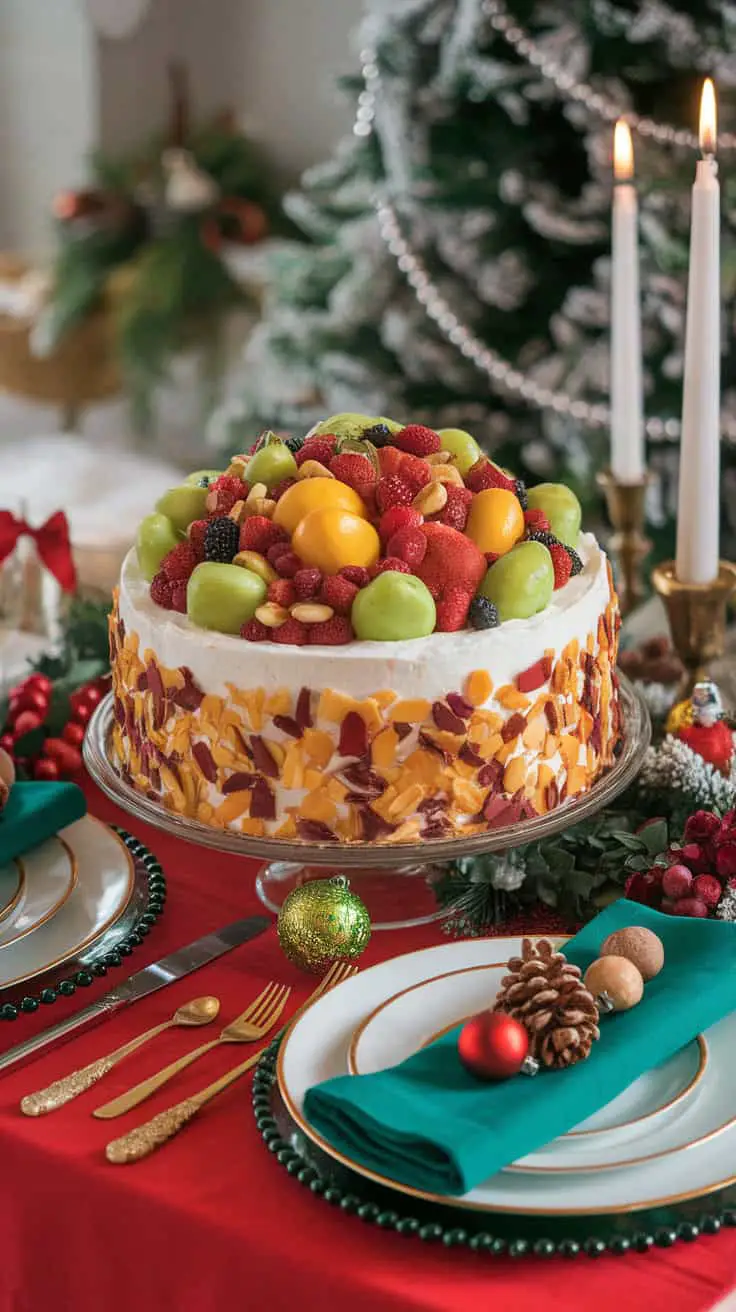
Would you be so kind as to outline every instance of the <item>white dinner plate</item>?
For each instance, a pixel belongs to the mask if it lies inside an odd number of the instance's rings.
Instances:
[[[57,837],[70,849],[77,868],[76,884],[62,907],[48,920],[23,939],[4,948],[0,954],[0,988],[9,987],[59,966],[93,944],[122,915],[129,903],[134,890],[134,866],[131,856],[120,838],[99,820],[88,816],[63,829]],[[51,864],[57,861],[60,844],[56,839],[51,839],[24,856],[27,884],[42,883]]]
[[[21,868],[14,862],[9,865],[0,868],[0,925],[4,924],[10,914],[15,911],[19,904],[23,893],[24,879]]]
[[[8,947],[36,930],[57,914],[71,895],[77,880],[77,861],[68,844],[57,835],[38,848],[15,859],[7,869],[13,870],[21,887],[16,904],[0,922],[0,952],[6,951]],[[35,859],[35,853],[43,850],[43,859],[41,863]]]
[[[357,1026],[381,1003],[398,991],[439,975],[474,966],[504,965],[509,956],[520,954],[520,937],[466,941],[438,946],[387,961],[360,973],[321,997],[295,1022],[282,1043],[278,1061],[279,1088],[291,1116],[305,1134],[326,1153],[363,1176],[411,1196],[482,1211],[545,1215],[585,1215],[635,1211],[705,1195],[736,1181],[736,1126],[729,1124],[734,1112],[732,1091],[736,1074],[735,1022],[729,1017],[707,1032],[710,1057],[717,1078],[713,1082],[723,1128],[686,1151],[673,1151],[638,1165],[607,1172],[535,1174],[500,1172],[459,1198],[427,1193],[384,1177],[334,1149],[307,1121],[304,1114],[305,1091],[322,1081],[346,1073],[348,1049]],[[653,1124],[650,1148],[656,1154],[659,1133]],[[693,1110],[701,1099],[692,1099]]]
[[[684,1115],[687,1104],[696,1093],[700,1093],[708,1067],[708,1045],[702,1035],[657,1068],[641,1076],[629,1088],[571,1132],[505,1169],[516,1171],[588,1171],[612,1169],[651,1157],[651,1134],[654,1127],[660,1130],[666,1120],[677,1120],[675,1146],[686,1146],[690,1120]],[[398,992],[368,1015],[356,1029],[348,1051],[348,1071],[354,1074],[367,1074],[396,1065],[467,1018],[492,1005],[506,967],[484,966],[449,972]],[[673,1145],[667,1140],[658,1140],[661,1151],[670,1151]],[[692,1137],[708,1132],[701,1127]]]

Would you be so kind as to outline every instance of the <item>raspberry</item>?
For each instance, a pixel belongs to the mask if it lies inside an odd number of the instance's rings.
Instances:
[[[408,574],[413,573],[410,565],[403,560],[397,557],[389,556],[373,565],[370,572],[372,579],[385,572],[398,572]]]
[[[398,474],[411,488],[414,494],[431,481],[431,466],[424,460],[412,455],[408,454],[403,456]]]
[[[258,515],[252,515],[245,519],[240,528],[239,549],[256,551],[260,554],[268,554],[271,547],[278,543],[284,543],[288,549],[288,539],[283,529],[264,516]]]
[[[372,486],[377,481],[377,474],[370,460],[361,454],[346,452],[333,457],[329,465],[330,472],[340,481],[358,491],[367,486]]]
[[[385,446],[379,450],[378,457],[381,475],[398,474],[406,454],[393,445]]]
[[[389,557],[397,557],[407,563],[412,569],[421,563],[426,553],[427,547],[426,540],[418,527],[407,527],[398,530],[390,539],[386,549]]]
[[[277,569],[277,563],[281,556],[292,553],[289,539],[283,539],[276,542],[266,550],[266,556],[270,564]]]
[[[435,597],[442,596],[446,588],[457,585],[473,595],[486,571],[485,557],[471,540],[452,527],[437,523],[425,523],[420,530],[427,540],[427,552],[422,563],[414,570]]]
[[[269,584],[267,596],[268,600],[287,609],[296,602],[297,596],[293,581],[287,578],[279,578]]]
[[[270,640],[271,634],[271,630],[257,619],[253,618],[245,623],[241,628],[240,633],[241,638],[253,642],[258,642]]]
[[[384,543],[401,529],[408,527],[413,528],[419,527],[423,521],[422,514],[411,507],[399,505],[387,510],[381,517],[379,524],[379,533]]]
[[[208,522],[205,518],[191,522],[187,530],[187,535],[189,544],[198,562],[204,561],[204,541]]]
[[[316,596],[322,583],[322,572],[316,568],[302,568],[297,571],[293,578],[293,587],[298,600],[306,600]]]
[[[208,491],[206,502],[209,513],[221,516],[227,515],[237,501],[246,499],[248,489],[241,479],[236,476],[224,474],[212,482]]]
[[[343,645],[354,640],[354,633],[349,620],[345,616],[335,615],[328,620],[311,625],[309,629],[309,645]]]
[[[223,563],[231,563],[239,549],[240,529],[236,522],[225,516],[219,516],[209,521],[205,536],[205,560]]]
[[[436,630],[446,632],[456,631],[465,627],[472,598],[472,594],[466,589],[461,586],[453,585],[444,590],[436,608],[437,613]]]
[[[298,468],[308,460],[314,460],[328,467],[333,456],[337,438],[333,435],[321,435],[308,438],[295,454],[295,460]]]
[[[431,518],[435,521],[447,525],[462,533],[465,529],[473,497],[473,493],[467,488],[452,484],[446,484],[447,500],[441,512]]]
[[[160,567],[169,579],[174,582],[188,579],[197,563],[197,558],[189,542],[183,542],[171,550],[163,559]]]
[[[549,520],[541,509],[528,509],[524,511],[524,519],[528,534],[536,531],[545,532],[549,532],[551,527]]]
[[[471,468],[465,478],[466,485],[475,493],[488,488],[497,487],[515,492],[515,480],[507,476],[494,464],[484,457],[477,461]]]
[[[414,494],[409,484],[396,474],[388,474],[381,477],[378,482],[377,491],[377,503],[381,513],[395,506],[409,506],[413,499]]]
[[[413,455],[421,457],[437,452],[441,446],[441,441],[439,436],[435,431],[420,425],[408,425],[393,436],[394,443],[401,450]]]
[[[163,571],[159,571],[154,577],[150,585],[150,595],[152,600],[157,604],[167,609],[171,609],[173,586],[171,582]]]
[[[187,591],[186,582],[181,581],[174,584],[171,596],[171,608],[175,611],[186,614],[187,610]]]
[[[569,554],[565,547],[559,543],[549,548],[552,559],[554,570],[554,589],[557,590],[564,586],[570,578],[572,570],[572,562]]]
[[[354,600],[359,590],[358,586],[343,576],[327,576],[323,581],[320,594],[320,600],[331,607],[337,615],[349,615]]]
[[[281,496],[292,486],[298,481],[293,478],[286,478],[277,484],[271,489],[270,494],[271,499],[278,501]]]
[[[494,603],[482,596],[478,596],[471,603],[469,610],[469,620],[471,627],[477,630],[482,630],[497,627],[500,623],[497,609]]]
[[[338,576],[351,582],[359,589],[366,586],[370,580],[370,574],[366,568],[359,566],[346,566],[341,569]]]
[[[302,568],[302,562],[294,552],[290,550],[278,555],[276,563],[274,565],[281,577],[292,579]]]
[[[306,645],[309,639],[309,631],[306,625],[299,621],[290,617],[284,624],[272,630],[273,637],[276,642],[283,645]]]

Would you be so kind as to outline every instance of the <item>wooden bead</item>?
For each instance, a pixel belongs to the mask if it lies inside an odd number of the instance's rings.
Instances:
[[[641,1000],[644,989],[644,983],[641,973],[633,963],[620,956],[602,956],[591,964],[585,974],[584,984],[596,999],[610,1000],[611,1006],[602,1005],[602,1010],[624,1011],[633,1007]]]
[[[615,956],[625,958],[634,964],[640,972],[645,982],[655,977],[661,970],[664,964],[664,947],[658,936],[648,928],[637,926],[632,926],[614,932],[605,939],[600,949],[601,956]]]

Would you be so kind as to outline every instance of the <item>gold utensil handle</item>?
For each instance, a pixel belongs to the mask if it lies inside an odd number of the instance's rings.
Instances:
[[[46,1088],[25,1096],[20,1103],[21,1111],[28,1116],[38,1116],[54,1111],[63,1106],[91,1087],[107,1074],[118,1062],[133,1052],[139,1047],[168,1028],[171,1023],[167,1021],[150,1029],[113,1052],[56,1081]]]
[[[199,1109],[200,1104],[197,1098],[188,1098],[160,1113],[150,1120],[109,1143],[106,1148],[106,1156],[108,1161],[114,1164],[125,1164],[143,1159],[176,1135],[183,1126],[189,1122]]]
[[[150,1077],[140,1082],[122,1094],[94,1110],[92,1114],[99,1119],[111,1119],[121,1115],[137,1106],[202,1055],[217,1045],[220,1039],[216,1039],[204,1044],[171,1063]]]

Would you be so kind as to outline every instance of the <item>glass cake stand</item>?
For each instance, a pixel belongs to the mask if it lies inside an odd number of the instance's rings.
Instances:
[[[448,862],[463,856],[510,849],[539,840],[582,821],[611,803],[636,777],[651,736],[649,713],[641,696],[620,673],[620,693],[623,729],[623,739],[612,767],[586,793],[541,816],[465,837],[442,838],[401,845],[373,842],[329,843],[263,838],[211,827],[171,811],[132,788],[113,764],[111,745],[113,718],[112,693],[105,697],[94,712],[84,742],[84,758],[89,772],[108,797],[132,815],[168,833],[207,848],[265,860],[256,878],[257,892],[263,904],[276,914],[290,890],[308,879],[349,872],[350,884],[367,905],[374,929],[398,928],[422,924],[442,917],[446,912],[438,907],[432,889]]]

